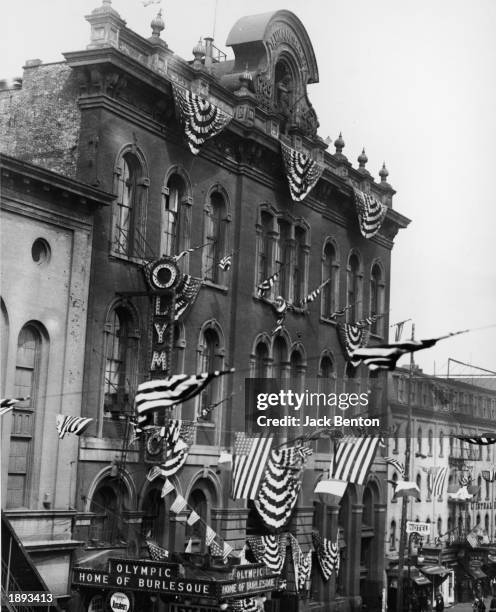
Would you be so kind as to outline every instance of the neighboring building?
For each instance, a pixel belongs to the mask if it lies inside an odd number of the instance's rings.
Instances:
[[[149,377],[151,368],[190,373],[235,367],[236,373],[213,382],[199,397],[174,410],[175,417],[194,421],[217,402],[225,400],[198,422],[186,465],[171,480],[193,510],[239,552],[248,534],[267,534],[253,506],[229,498],[230,474],[218,467],[219,450],[233,447],[234,432],[244,430],[244,378],[270,376],[302,390],[313,377],[326,392],[370,392],[369,414],[386,414],[386,376],[370,377],[365,367],[352,368],[340,346],[334,312],[350,304],[345,320],[353,322],[375,313],[383,315],[371,328],[373,343],[387,338],[390,288],[390,262],[393,238],[409,221],[392,208],[393,193],[384,166],[377,184],[367,170],[364,152],[355,170],[344,155],[341,135],[336,141],[334,154],[317,134],[318,121],[307,95],[307,85],[320,80],[313,50],[304,26],[295,15],[285,10],[239,19],[227,39],[236,59],[228,61],[209,38],[194,47],[192,62],[176,57],[161,37],[164,24],[159,14],[152,22],[152,36],[146,40],[129,29],[108,0],[88,16],[92,38],[87,50],[65,53],[66,62],[55,64],[27,63],[21,87],[4,100],[3,109],[16,119],[5,125],[7,151],[117,195],[112,206],[95,210],[83,391],[78,410],[95,421],[80,440],[74,538],[86,542],[75,562],[79,566],[104,568],[108,557],[145,558],[145,537],[180,555],[191,540],[193,553],[205,553],[205,527],[186,525],[186,512],[170,513],[171,496],[160,497],[163,480],[146,480],[148,450],[127,444],[136,385]],[[315,562],[309,599],[301,600],[274,589],[264,609],[356,610],[362,598],[377,606],[383,586],[386,490],[384,465],[378,460],[365,486],[350,485],[340,505],[330,505],[312,490],[329,466],[330,440],[320,440],[305,472],[301,494],[287,530],[296,535],[304,551],[310,549],[312,529],[340,543],[341,571],[325,584]],[[152,355],[152,309],[142,271],[144,262],[205,245],[178,261],[181,271],[203,281],[196,301],[175,326],[170,362]],[[197,157],[189,149],[175,112],[172,83],[202,95],[234,117],[223,132],[205,144]],[[303,202],[292,202],[281,156],[281,141],[311,157],[325,168],[319,181]],[[368,193],[388,207],[380,233],[367,240],[359,232],[352,188]],[[306,315],[291,310],[277,333],[273,302],[278,295],[295,304],[324,281],[329,281]],[[202,604],[197,597],[161,597],[168,610],[177,611],[176,601]],[[135,591],[137,608],[153,606],[157,596]],[[257,295],[257,285],[279,270],[273,286],[262,298]],[[223,272],[217,262],[232,253],[232,269]],[[82,588],[87,606],[92,590]]]
[[[70,555],[78,543],[72,540],[73,521],[76,513],[76,481],[78,445],[74,438],[58,439],[56,428],[56,414],[61,413],[76,416],[81,412],[84,355],[81,349],[85,339],[94,211],[110,203],[113,197],[94,188],[37,166],[0,154],[1,184],[1,215],[0,232],[2,248],[1,284],[1,397],[31,397],[1,417],[2,481],[2,508],[41,575],[53,593],[59,596],[67,596]],[[16,568],[10,568],[12,576],[16,578]]]
[[[458,439],[457,435],[474,436],[493,431],[496,417],[496,391],[488,384],[480,385],[473,379],[457,380],[426,375],[417,367],[413,370],[411,400],[412,409],[411,440],[411,461],[409,479],[417,483],[421,492],[419,499],[409,498],[407,520],[431,523],[430,534],[422,539],[423,564],[413,563],[425,567],[437,565],[445,566],[450,573],[442,584],[446,602],[471,600],[474,582],[496,573],[490,557],[496,553],[495,483],[483,478],[483,472],[493,470],[496,462],[494,443],[486,446],[472,444]],[[409,370],[399,368],[390,375],[389,402],[396,433],[389,441],[388,455],[404,461],[409,381]],[[386,554],[390,561],[389,568],[397,566],[398,560],[401,514],[401,499],[395,501],[390,484],[387,505]],[[428,471],[449,468],[443,494],[435,497],[429,487]],[[464,482],[472,499],[465,501],[453,498]],[[390,466],[388,470],[388,481],[398,481],[398,473]],[[472,544],[483,545],[474,547],[466,540],[469,534],[475,535]],[[480,574],[482,564],[486,574]]]

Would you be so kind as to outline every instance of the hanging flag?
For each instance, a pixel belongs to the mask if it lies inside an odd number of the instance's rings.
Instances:
[[[199,394],[214,378],[230,373],[234,372],[234,368],[223,371],[217,371],[210,373],[204,373],[196,375],[178,374],[172,375],[165,379],[147,381],[139,385],[137,391],[135,398],[135,405],[138,417],[138,422],[143,423],[147,421],[148,413],[154,410],[169,408],[192,398]]]
[[[222,557],[224,561],[225,561],[233,550],[232,546],[225,541],[221,545],[214,540],[210,546],[210,554],[215,557]]]
[[[396,482],[393,481],[393,485],[395,485],[394,498],[396,499],[400,497],[412,497],[420,499],[420,492],[419,488],[415,482],[403,480]]]
[[[222,556],[224,560],[232,553],[234,549],[233,548],[230,544],[225,541],[224,540],[223,547]]]
[[[191,554],[193,551],[193,545],[192,538],[189,538],[185,551],[185,553]]]
[[[488,470],[482,470],[481,474],[483,479],[491,483],[495,481],[496,479],[496,468],[492,468]]]
[[[235,436],[234,455],[232,475],[232,482],[231,495],[232,499],[256,499],[261,480],[263,476],[272,444],[273,438],[269,437],[249,437],[243,432],[237,432]]]
[[[302,201],[309,193],[317,183],[321,176],[324,168],[309,156],[292,148],[281,142],[282,155],[291,196],[294,201]]]
[[[78,436],[82,434],[93,420],[92,418],[77,417],[71,416],[65,416],[60,414],[56,416],[56,426],[58,433],[59,438],[62,439],[66,433],[72,433]]]
[[[27,397],[11,398],[0,399],[0,416],[2,416],[14,408],[15,404],[25,401],[29,400],[30,398],[28,395]]]
[[[163,477],[169,477],[175,474],[184,464],[187,458],[189,452],[189,448],[193,441],[196,423],[192,421],[170,420],[165,430],[165,456],[162,471]]]
[[[376,235],[380,229],[387,213],[387,206],[383,204],[374,197],[354,188],[354,198],[358,216],[360,231],[365,238],[369,239]]]
[[[404,325],[406,321],[407,320],[396,323],[392,326],[395,327],[395,342],[400,342],[402,336]]]
[[[449,501],[450,500],[464,502],[469,500],[472,499],[473,495],[468,492],[467,486],[461,486],[461,487],[456,493],[452,494],[448,494]]]
[[[496,443],[496,436],[491,433],[486,433],[479,436],[470,436],[456,435],[455,437],[462,441],[475,445],[490,445]]]
[[[359,365],[360,359],[355,357],[357,350],[367,345],[370,333],[368,329],[362,326],[358,326],[355,324],[348,324],[338,324],[338,333],[342,346],[344,350],[346,359],[355,367]]]
[[[471,532],[466,536],[466,540],[472,548],[475,548],[480,546],[479,538],[480,537],[473,532]]]
[[[165,497],[173,491],[175,490],[175,488],[173,484],[167,479],[166,479],[162,488],[161,493],[161,497],[163,498]]]
[[[405,477],[405,469],[404,464],[397,459],[392,457],[385,457],[384,459],[386,463],[390,464],[393,468],[397,470],[397,471],[403,480]]]
[[[446,481],[448,473],[448,467],[442,467],[433,474],[432,489],[432,493],[434,497],[439,497],[443,495]]]
[[[182,495],[178,494],[175,500],[171,506],[170,511],[176,514],[178,514],[183,511],[186,507],[187,503],[185,499]]]
[[[275,300],[272,305],[276,314],[277,314],[276,327],[272,330],[271,335],[275,335],[277,333],[281,330],[283,326],[285,321],[286,315],[289,305],[285,299],[281,296],[278,296]]]
[[[234,612],[259,612],[264,609],[260,607],[254,598],[246,598],[244,599],[238,599],[230,602],[230,609]]]
[[[155,561],[163,561],[167,560],[169,556],[169,552],[164,548],[158,545],[150,540],[146,540],[146,544],[150,555],[150,558]]]
[[[339,441],[336,451],[331,464],[331,474],[334,479],[342,480],[358,484],[364,484],[368,472],[374,460],[379,441],[378,437],[346,437]]]
[[[229,271],[232,265],[232,255],[230,254],[225,256],[220,260],[218,266],[224,271]]]
[[[176,291],[176,295],[174,311],[174,320],[177,322],[194,303],[198,295],[203,283],[202,279],[185,274],[177,286]]]
[[[257,287],[257,294],[259,298],[262,298],[266,292],[271,290],[273,286],[279,275],[279,271],[275,271],[271,276],[261,282]]]
[[[183,125],[187,142],[191,151],[194,155],[198,154],[201,146],[209,139],[220,133],[227,125],[231,121],[232,116],[222,110],[218,106],[183,87],[173,82],[172,86],[175,105],[181,121]]]
[[[272,571],[277,574],[281,573],[285,562],[287,538],[285,534],[279,534],[277,535],[255,536],[247,536],[247,542],[255,558],[258,563],[263,563]]]
[[[339,555],[339,546],[337,540],[335,543],[326,538],[322,538],[317,532],[312,532],[312,538],[318,562],[322,572],[325,581],[328,581],[335,570],[336,574],[339,570],[339,564],[340,560]]]
[[[329,279],[328,279],[322,283],[315,289],[304,298],[303,297],[302,304],[304,305],[312,302],[318,297],[321,292],[322,288],[331,280]]]
[[[205,538],[206,546],[210,546],[214,540],[216,538],[217,534],[208,524],[206,527],[206,533]]]
[[[148,472],[146,476],[147,480],[151,482],[152,481],[158,477],[163,476],[165,475],[164,470],[157,466],[153,466]]]
[[[429,339],[417,341],[412,340],[398,343],[382,344],[366,348],[359,348],[353,352],[353,358],[358,361],[362,360],[371,370],[383,369],[394,370],[396,366],[397,360],[405,354],[413,352],[434,346],[438,339]]]
[[[196,511],[192,510],[188,517],[187,518],[187,523],[189,526],[193,526],[194,524],[200,520],[200,517]]]
[[[255,504],[258,513],[267,526],[274,529],[280,529],[286,524],[290,517],[296,504],[301,485],[300,470],[302,462],[295,447],[271,450]]]
[[[308,584],[310,579],[312,563],[312,556],[311,551],[305,554],[303,553],[299,544],[295,536],[290,533],[289,536],[289,541],[291,548],[292,557],[294,569],[296,590],[300,592],[308,589]]]
[[[347,481],[336,480],[330,479],[321,479],[317,484],[314,490],[314,493],[321,493],[333,495],[337,497],[342,498],[348,483]]]

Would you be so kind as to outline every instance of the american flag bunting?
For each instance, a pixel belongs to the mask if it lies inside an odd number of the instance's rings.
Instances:
[[[266,465],[270,452],[273,440],[271,437],[249,437],[243,432],[237,432],[235,438],[232,478],[231,497],[234,499],[256,499],[261,480],[264,474]]]
[[[56,426],[59,438],[62,439],[66,433],[71,433],[77,435],[81,435],[93,420],[92,418],[77,417],[71,416],[65,416],[60,414],[56,416]]]
[[[332,478],[357,484],[363,484],[370,468],[374,460],[379,441],[379,437],[346,437],[339,441],[336,451],[331,464],[331,470]]]
[[[154,542],[150,540],[146,540],[146,543],[151,559],[155,561],[166,561],[169,557],[169,552],[164,548],[160,546]]]
[[[2,416],[14,408],[17,403],[29,400],[30,398],[28,395],[27,397],[11,398],[5,398],[0,400],[0,416]]]

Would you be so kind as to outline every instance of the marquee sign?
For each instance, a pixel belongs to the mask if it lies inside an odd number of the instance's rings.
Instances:
[[[72,585],[78,587],[94,587],[116,591],[110,597],[114,597],[116,609],[112,612],[132,612],[132,604],[129,594],[133,591],[152,591],[156,594],[175,595],[204,598],[218,601],[228,599],[242,598],[277,589],[278,585],[278,576],[272,573],[264,566],[256,564],[234,568],[231,577],[227,580],[195,580],[181,577],[178,564],[164,563],[141,560],[109,559],[107,571],[96,570],[88,568],[73,568]],[[126,597],[129,604],[126,610]],[[125,589],[125,594],[119,589]]]

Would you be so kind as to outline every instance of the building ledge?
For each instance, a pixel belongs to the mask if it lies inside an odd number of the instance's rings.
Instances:
[[[41,540],[37,541],[23,542],[24,547],[30,552],[59,551],[63,551],[65,550],[70,551],[84,545],[85,541],[73,540]]]

